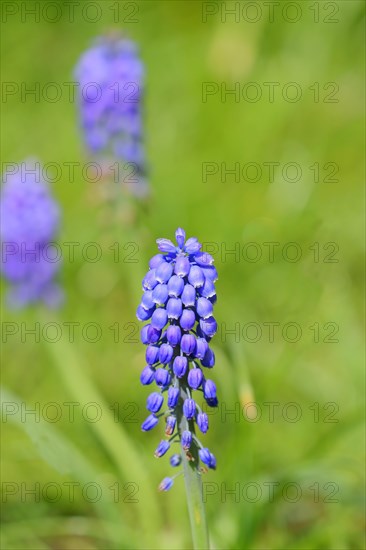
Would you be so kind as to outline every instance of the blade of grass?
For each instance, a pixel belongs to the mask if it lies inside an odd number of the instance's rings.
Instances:
[[[141,525],[145,534],[150,533],[150,541],[152,533],[156,532],[160,523],[159,510],[150,480],[146,468],[129,436],[121,424],[116,424],[109,407],[87,374],[87,367],[73,345],[60,341],[46,344],[47,350],[63,382],[70,393],[77,401],[94,402],[100,406],[103,412],[99,421],[89,424],[115,464],[121,477],[126,481],[132,481],[137,483],[139,487],[139,494],[143,496],[135,506],[139,513]]]
[[[76,479],[85,483],[99,478],[98,472],[84,455],[70,441],[57,431],[54,426],[47,424],[44,420],[35,418],[31,415],[27,415],[25,422],[22,416],[22,400],[16,395],[5,388],[0,387],[0,399],[2,406],[2,411],[6,410],[5,403],[11,403],[13,407],[11,413],[7,415],[6,420],[17,426],[24,431],[33,443],[41,459],[61,474],[69,474]],[[107,521],[108,529],[107,534],[115,545],[115,548],[119,548],[122,541],[121,533],[125,527],[122,523],[118,508],[106,499],[102,499],[92,503],[98,514]],[[110,492],[105,488],[104,494]]]

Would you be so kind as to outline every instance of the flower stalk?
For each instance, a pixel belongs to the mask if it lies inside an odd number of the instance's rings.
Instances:
[[[203,499],[203,491],[202,476],[195,466],[199,459],[197,447],[193,447],[189,458],[184,452],[182,459],[187,501],[191,530],[193,546],[195,550],[209,549],[209,540],[205,506]],[[178,430],[181,435],[185,430],[190,430],[194,433],[195,430],[193,421],[188,421],[182,413],[178,423]],[[181,389],[182,395],[186,395],[186,390],[182,384]]]

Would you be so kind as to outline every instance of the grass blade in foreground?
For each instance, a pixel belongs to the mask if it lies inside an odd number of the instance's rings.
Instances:
[[[128,435],[121,424],[116,424],[108,406],[87,375],[85,366],[81,358],[70,344],[59,341],[48,344],[47,348],[60,375],[65,385],[76,400],[81,401],[98,403],[104,412],[99,421],[91,424],[91,426],[116,465],[122,478],[126,481],[138,481],[140,488],[143,492],[143,496],[135,506],[139,511],[142,530],[146,534],[155,532],[160,522],[159,509],[156,505],[156,499],[151,484],[151,480],[147,474],[145,466]]]

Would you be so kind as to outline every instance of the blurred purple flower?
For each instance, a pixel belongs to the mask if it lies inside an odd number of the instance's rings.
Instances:
[[[58,307],[62,301],[63,294],[59,286],[54,280],[60,266],[59,260],[52,251],[51,243],[57,234],[60,218],[59,206],[51,195],[50,190],[42,179],[40,163],[34,160],[28,160],[17,165],[13,165],[2,176],[3,183],[0,195],[0,235],[2,243],[1,272],[11,285],[8,294],[8,300],[10,307],[21,308],[31,303],[41,301],[49,307]]]
[[[124,177],[124,181],[129,187],[133,195],[144,196],[149,192],[145,176],[145,158],[143,144],[142,109],[142,100],[144,67],[139,57],[136,45],[128,39],[114,36],[110,37],[106,36],[98,39],[91,48],[82,55],[75,69],[75,77],[78,82],[80,120],[86,145],[90,152],[94,155],[98,155],[113,162],[128,163],[128,176]]]

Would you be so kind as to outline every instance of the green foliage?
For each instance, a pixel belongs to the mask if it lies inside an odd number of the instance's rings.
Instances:
[[[62,167],[61,177],[52,187],[64,210],[61,240],[63,255],[62,281],[68,298],[61,313],[40,318],[37,308],[19,313],[3,310],[3,401],[18,404],[17,412],[3,418],[3,528],[2,548],[62,548],[69,549],[124,548],[191,548],[183,478],[178,478],[169,494],[160,494],[153,489],[169,471],[168,461],[152,459],[157,434],[142,434],[139,425],[145,416],[146,389],[138,381],[145,354],[134,325],[141,277],[155,248],[155,238],[171,236],[178,225],[213,248],[219,275],[216,314],[221,329],[216,339],[217,363],[213,373],[221,399],[220,411],[212,415],[206,442],[218,458],[218,470],[204,476],[211,544],[216,548],[357,550],[364,547],[362,536],[363,438],[362,346],[363,332],[362,256],[363,101],[362,56],[364,4],[358,1],[337,1],[339,23],[324,23],[324,2],[302,2],[302,19],[292,24],[279,15],[272,24],[264,14],[256,24],[228,17],[223,23],[219,12],[203,23],[201,2],[138,2],[137,23],[114,23],[113,2],[100,2],[102,17],[93,24],[77,14],[73,24],[64,15],[57,23],[12,15],[3,27],[3,81],[44,87],[50,82],[58,82],[63,94],[57,103],[15,93],[4,100],[3,123],[7,133],[2,145],[2,162],[18,162],[31,155]],[[110,27],[121,29],[139,42],[146,67],[146,141],[152,191],[150,208],[139,213],[139,226],[127,226],[128,205],[122,202],[121,222],[110,223],[109,211],[100,199],[103,184],[87,181],[78,166],[71,183],[65,162],[87,163],[77,125],[77,105],[70,101],[66,86],[78,57],[94,38]],[[88,242],[97,242],[103,252],[99,262],[89,262],[81,252]],[[243,98],[243,87],[250,81],[258,84],[264,96],[255,103]],[[292,81],[301,86],[302,98],[294,103],[283,98],[284,85]],[[91,481],[103,490],[101,499],[93,503],[81,490]],[[62,487],[61,497],[53,502],[41,493],[48,482]],[[241,99],[228,95],[225,102],[220,100],[221,83],[232,89],[239,83]],[[216,83],[220,91],[202,101],[204,83]],[[39,503],[33,495],[24,496],[21,484],[31,489],[39,482],[41,490]],[[45,324],[55,322],[61,327],[61,337],[54,345],[52,327],[44,333]],[[300,181],[290,181],[294,174],[284,166],[294,162],[302,168]],[[229,169],[240,163],[239,181],[222,171],[221,162]],[[39,403],[40,423],[32,415],[21,416],[25,406],[34,409]],[[95,343],[93,328],[85,334],[86,324],[96,322],[102,333]],[[64,243],[79,242],[73,262]],[[320,21],[316,24],[309,4],[320,5]],[[276,82],[274,101],[268,101],[268,82]],[[23,332],[39,323],[40,339]],[[55,409],[43,407],[57,402],[63,414],[54,422]],[[73,501],[63,484],[77,482]],[[75,340],[69,338],[69,323],[75,323]],[[207,162],[217,173],[204,177]],[[241,333],[225,335],[223,324]],[[262,170],[261,178],[254,182],[255,165]],[[70,402],[76,402],[74,418],[70,421]],[[278,163],[270,180],[268,163]],[[11,325],[19,328],[16,335],[5,333]],[[338,103],[325,102],[332,91]],[[268,242],[276,243],[270,257]],[[95,400],[97,408],[83,408]],[[92,421],[96,410],[102,420]],[[300,249],[301,259],[291,261]]]

